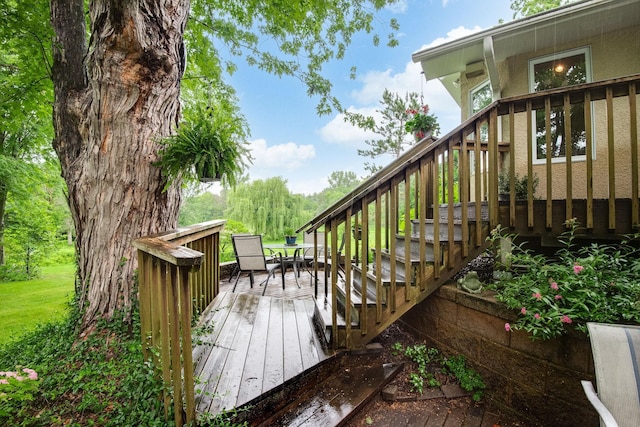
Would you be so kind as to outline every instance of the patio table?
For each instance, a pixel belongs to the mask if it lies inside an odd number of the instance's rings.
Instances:
[[[297,284],[300,289],[300,286],[298,280],[299,273],[297,267],[298,262],[304,262],[304,255],[300,256],[303,251],[314,247],[314,243],[301,243],[293,245],[289,245],[285,243],[275,243],[273,244],[264,244],[263,247],[270,250],[284,250],[283,258],[283,262],[291,263],[294,271],[294,276]],[[289,256],[288,250],[293,250],[293,255]]]

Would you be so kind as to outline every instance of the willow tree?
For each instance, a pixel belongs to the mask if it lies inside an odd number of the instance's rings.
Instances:
[[[117,309],[130,307],[136,264],[131,241],[140,236],[176,227],[180,198],[179,182],[172,183],[164,192],[166,181],[154,164],[159,150],[158,138],[171,134],[179,122],[181,80],[186,70],[192,82],[202,78],[222,88],[223,71],[231,71],[237,66],[221,59],[217,47],[223,45],[234,55],[244,56],[248,63],[275,74],[295,76],[306,83],[308,94],[319,96],[318,111],[325,113],[340,105],[331,95],[331,83],[322,76],[322,65],[333,58],[342,58],[353,35],[360,31],[371,32],[376,11],[395,0],[299,2],[238,0],[234,1],[142,0],[51,0],[51,22],[54,30],[53,59],[55,149],[60,159],[63,176],[68,186],[70,207],[76,228],[79,272],[78,291],[85,329],[100,317],[110,317]],[[396,44],[392,33],[387,44]],[[396,23],[392,21],[389,26],[395,31]],[[380,37],[373,35],[374,44]],[[187,17],[192,14],[187,29]]]

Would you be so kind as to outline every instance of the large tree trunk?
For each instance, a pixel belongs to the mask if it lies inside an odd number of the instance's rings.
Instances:
[[[55,148],[61,162],[63,175],[68,187],[70,208],[75,225],[79,272],[76,288],[83,313],[83,328],[90,327],[97,318],[112,316],[116,310],[130,307],[133,296],[134,274],[137,261],[131,242],[134,238],[176,227],[180,197],[178,185],[174,185],[163,192],[164,183],[159,170],[151,164],[157,160],[158,138],[169,134],[179,115],[179,82],[183,69],[183,35],[189,8],[189,1],[167,0],[160,2],[149,0],[94,0],[90,2],[90,41],[87,49],[83,0],[51,0],[51,20],[55,32],[53,73],[55,96],[54,110]]]

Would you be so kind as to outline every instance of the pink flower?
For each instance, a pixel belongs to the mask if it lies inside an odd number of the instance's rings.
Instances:
[[[554,299],[557,300],[563,299],[562,298],[562,296],[560,295],[555,295]]]
[[[526,315],[527,311],[525,307],[522,307],[521,309],[521,313],[522,315]]]
[[[560,289],[559,288],[556,282],[552,282],[550,285],[551,289],[556,290]]]
[[[507,332],[511,332],[512,329],[510,323],[505,323],[504,327]]]
[[[535,319],[539,319],[540,318],[540,314],[538,313],[537,312],[534,316]]]
[[[571,317],[570,319],[567,315],[563,315],[561,319],[562,324],[563,323],[570,324],[572,323]]]
[[[573,270],[575,274],[579,274],[584,268],[584,267],[577,264],[573,266]]]
[[[541,300],[542,297],[540,293],[538,292],[532,294],[532,297],[536,298],[537,300]]]
[[[0,379],[0,384],[8,384],[8,380],[4,379]]]
[[[35,370],[28,368],[24,368],[23,371],[24,372],[27,374],[29,379],[32,380],[37,380],[38,378],[37,372]]]

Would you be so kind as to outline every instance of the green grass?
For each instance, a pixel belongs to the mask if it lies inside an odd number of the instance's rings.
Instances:
[[[20,337],[25,333],[34,329],[39,324],[62,318],[66,315],[70,302],[73,298],[75,265],[67,263],[63,265],[49,266],[42,267],[42,274],[40,278],[26,281],[8,282],[0,283],[0,307],[0,343],[5,343]]]

